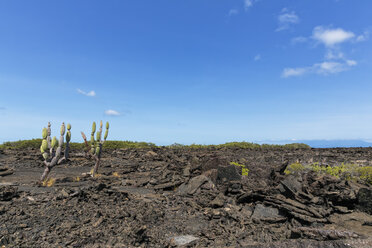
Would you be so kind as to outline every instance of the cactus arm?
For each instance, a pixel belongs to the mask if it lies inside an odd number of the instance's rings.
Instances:
[[[68,123],[67,128],[68,130],[66,136],[66,141],[65,154],[64,156],[67,161],[69,157],[69,145],[71,138],[71,133],[70,128],[71,130],[71,125],[69,124]]]
[[[109,127],[109,122],[106,122],[106,131],[105,131],[103,143],[105,143],[106,140],[108,135]]]
[[[89,150],[89,144],[86,137],[85,133],[81,131],[81,134],[83,139],[86,146],[86,149]]]
[[[95,135],[96,129],[96,124],[94,121],[92,125],[91,140],[91,146],[94,146],[95,144],[94,133]]]
[[[48,122],[47,135],[48,148],[50,149],[51,147],[51,126],[50,122]]]
[[[56,153],[56,161],[54,165],[53,166],[56,164],[60,164],[62,162],[66,160],[65,156],[60,159],[59,158],[61,154],[62,148],[62,146],[64,142],[65,126],[64,122],[63,124],[62,122],[61,131],[61,135],[58,143],[58,147]],[[54,160],[50,161],[53,162],[53,161]]]
[[[86,136],[84,132],[81,132],[82,137],[84,141],[86,147],[85,148],[84,153],[85,151],[85,155],[88,159],[91,155],[90,154],[90,148],[91,150],[90,146],[91,147],[88,142]]]

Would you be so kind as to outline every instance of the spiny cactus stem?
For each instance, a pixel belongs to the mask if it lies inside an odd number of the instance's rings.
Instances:
[[[48,148],[51,148],[51,126],[50,122],[48,122],[47,135]]]
[[[68,160],[69,156],[69,143],[71,142],[67,141],[66,140],[65,154],[65,159]]]
[[[51,159],[55,156],[55,152],[53,148],[54,147],[50,147],[50,151],[49,154],[50,154],[49,158]],[[49,144],[48,143],[48,145],[49,145]]]
[[[88,154],[90,150],[90,146],[87,140],[86,136],[84,132],[81,132],[82,137],[84,141],[86,148],[85,149],[85,153],[87,157],[87,153]]]
[[[58,160],[57,164],[59,164],[67,160],[68,159],[69,145],[69,141],[66,141],[66,144],[64,156],[60,159]],[[64,141],[64,137],[62,134],[60,137],[59,143],[59,147],[58,146],[57,150],[60,149],[60,151],[62,150],[62,146]]]

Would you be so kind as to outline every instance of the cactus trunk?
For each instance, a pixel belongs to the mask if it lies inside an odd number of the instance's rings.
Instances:
[[[51,169],[47,166],[46,167],[42,175],[40,180],[41,182],[45,181],[45,180],[48,176],[50,172]]]
[[[102,143],[99,143],[99,149],[98,154],[96,154],[95,158],[96,162],[94,168],[93,167],[92,177],[96,176],[95,175],[98,171],[100,164],[101,155],[102,149]]]

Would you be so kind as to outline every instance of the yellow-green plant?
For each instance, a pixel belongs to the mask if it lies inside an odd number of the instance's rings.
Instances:
[[[297,162],[295,163],[291,163],[293,164],[288,165],[284,172],[284,173],[288,175],[289,174],[290,174],[294,173],[299,172],[305,169],[305,168],[301,163]]]
[[[369,184],[372,184],[372,166],[360,166],[356,164],[348,163],[343,163],[339,165],[329,166],[331,165],[320,165],[319,163],[315,163],[307,165],[303,165],[297,162],[287,166],[286,170],[284,171],[287,175],[303,171],[314,171],[320,174],[325,174],[333,176],[338,178],[342,178],[348,180],[360,180]]]
[[[364,166],[366,167],[362,167],[358,168],[358,171],[360,179],[367,182],[367,183],[372,184],[372,166]]]
[[[108,135],[109,126],[109,122],[106,122],[106,129],[103,140],[101,139],[103,123],[100,120],[100,127],[96,134],[96,138],[93,136],[95,136],[96,128],[96,124],[94,121],[92,125],[91,137],[90,146],[84,133],[85,132],[80,132],[83,138],[86,145],[86,153],[87,157],[93,157],[96,161],[95,165],[92,170],[91,175],[93,177],[94,177],[98,170],[100,164],[100,160],[102,151],[102,147],[106,140]]]
[[[60,137],[58,142],[56,137],[51,138],[51,125],[49,121],[48,128],[43,128],[42,133],[42,143],[40,149],[42,155],[44,159],[44,163],[46,167],[40,181],[44,182],[47,178],[51,170],[55,165],[60,164],[68,160],[69,156],[69,143],[71,139],[71,131],[70,133],[71,125],[67,123],[66,144],[63,158],[60,158],[62,150],[62,146],[64,142],[65,129],[65,125],[66,124],[62,123],[60,131]]]
[[[242,168],[242,176],[248,176],[249,170],[245,165],[237,163],[238,162],[230,162],[230,165],[238,166]]]

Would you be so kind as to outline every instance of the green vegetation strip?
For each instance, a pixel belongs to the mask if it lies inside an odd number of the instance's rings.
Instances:
[[[152,143],[143,142],[121,141],[106,141],[103,146],[106,149],[110,149],[131,148],[149,148],[156,147],[156,145]],[[15,149],[34,148],[39,149],[42,142],[42,139],[34,139],[30,140],[24,140],[12,142],[6,142],[1,145],[0,144],[0,149]],[[79,143],[74,142],[70,143],[70,149],[82,150],[86,147],[84,143]]]
[[[228,143],[216,145],[208,145],[192,144],[190,145],[174,144],[167,147],[174,148],[189,148],[193,149],[206,148],[233,148],[252,149],[278,149],[276,148],[283,149],[310,149],[311,147],[305,144],[301,143],[296,143],[283,145],[265,144],[259,145],[261,144],[246,142],[228,142]]]
[[[198,149],[202,148],[231,148],[254,149],[310,149],[311,147],[305,144],[297,143],[282,145],[262,144],[262,145],[254,143],[246,142],[230,142],[225,144],[213,145],[206,145],[194,144],[190,145],[174,144],[166,147],[175,149],[180,148]],[[109,149],[132,148],[155,148],[161,146],[157,146],[153,143],[144,142],[122,141],[107,141],[103,144],[104,149]],[[12,142],[6,142],[0,145],[0,149],[14,149],[35,148],[39,149],[43,139],[33,139],[31,140],[23,140]],[[84,143],[79,143],[74,142],[70,143],[70,149],[84,149],[85,146]]]

